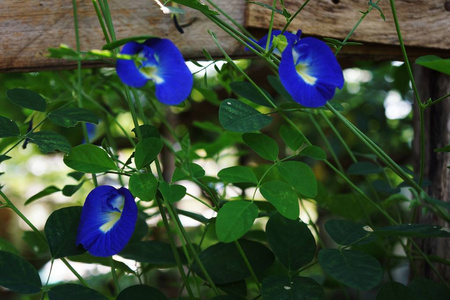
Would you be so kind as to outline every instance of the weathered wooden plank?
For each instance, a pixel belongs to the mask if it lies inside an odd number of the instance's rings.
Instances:
[[[450,50],[450,11],[446,10],[446,0],[395,0],[396,8],[404,41],[407,46],[426,48],[432,51],[441,49]],[[290,25],[288,30],[293,31],[301,29],[304,34],[341,39],[346,37],[361,16],[360,11],[366,11],[368,7],[368,0],[311,0]],[[374,8],[359,26],[352,36],[351,40],[366,43],[374,43],[382,45],[399,45],[389,1],[380,1],[379,6],[385,15],[386,21],[382,19],[378,11]],[[255,4],[250,4],[247,9],[246,26],[261,28],[268,28],[271,10]],[[284,0],[286,8],[292,15],[305,1],[301,0]],[[286,23],[286,18],[277,13],[274,22],[275,28],[283,28]],[[272,5],[273,0],[259,0],[258,2]]]
[[[61,43],[76,48],[72,8],[72,1],[62,0],[0,0],[0,72],[40,70],[66,68],[75,66],[74,62],[50,59],[45,56],[48,47],[58,47]],[[207,32],[208,28],[214,30],[227,52],[233,55],[241,55],[245,52],[238,42],[228,36],[213,24],[205,17],[196,11],[186,8],[186,14],[182,15],[179,22],[184,28],[185,34],[180,34],[176,29],[170,15],[164,15],[154,1],[144,0],[125,1],[119,0],[110,0],[109,4],[116,32],[117,39],[140,35],[153,35],[171,39],[179,47],[186,58],[202,58],[202,48],[206,49],[213,55],[219,55],[218,50]],[[85,0],[77,0],[81,48],[82,50],[101,49],[105,42],[91,1]],[[245,2],[241,0],[219,0],[215,2],[225,11],[243,25],[245,14]]]

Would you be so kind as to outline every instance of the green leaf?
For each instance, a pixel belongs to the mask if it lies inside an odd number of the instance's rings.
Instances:
[[[278,158],[279,149],[277,143],[273,139],[268,136],[264,134],[258,133],[245,133],[242,137],[244,142],[258,154],[258,155],[267,160],[274,161]]]
[[[148,138],[151,137],[157,138],[159,139],[161,137],[158,129],[154,126],[148,124],[144,124],[139,126],[142,137],[142,139]],[[136,137],[137,137],[136,129],[135,127],[132,131],[135,133]]]
[[[450,300],[450,289],[443,284],[434,281],[429,279],[419,277],[412,280],[408,286],[408,288],[416,300],[423,299],[429,299]]]
[[[107,300],[108,298],[102,294],[92,289],[82,285],[76,284],[69,283],[65,284],[54,286],[49,289],[48,294],[50,300],[77,300],[81,299],[86,300]]]
[[[119,255],[125,258],[134,260],[140,262],[152,264],[161,267],[169,267],[176,266],[176,261],[171,248],[170,244],[158,241],[151,240],[153,241],[141,241],[128,244],[118,255]],[[186,260],[184,256],[180,256],[185,264]]]
[[[199,178],[204,176],[205,175],[205,171],[200,165],[193,163],[186,163],[188,164],[184,164],[181,166],[176,168],[172,176],[172,182],[178,181],[180,180],[187,179],[191,178],[191,176],[194,178]]]
[[[100,173],[105,172],[111,170],[117,170],[116,164],[114,162],[103,149],[91,144],[83,144],[72,148],[69,154],[64,157],[64,163],[69,167],[75,170],[80,171],[86,173]]]
[[[323,249],[319,251],[319,261],[321,266],[325,272],[336,280],[348,286],[363,291],[371,290],[381,282],[383,274],[383,270],[378,261],[373,257],[363,252],[352,250],[346,250],[342,251],[335,249]]]
[[[70,262],[71,261],[89,264],[97,264],[102,265],[108,267],[112,266],[111,265],[108,257],[98,257],[91,255],[90,254],[86,252],[86,253],[79,255],[69,257]],[[117,269],[127,273],[134,274],[135,272],[128,267],[125,263],[118,261],[114,260],[114,267]]]
[[[158,37],[150,35],[139,35],[141,36],[128,37],[123,39],[117,40],[113,42],[105,44],[102,48],[102,50],[112,50],[126,44],[127,43],[132,41],[141,42],[142,42],[148,39],[154,38],[158,38]]]
[[[312,145],[304,148],[299,154],[305,156],[307,156],[313,158],[317,160],[325,160],[327,157],[326,152],[321,148],[317,146]]]
[[[286,145],[294,151],[296,151],[301,147],[304,142],[305,139],[302,133],[296,130],[289,126],[283,124],[280,128],[280,135]]]
[[[253,183],[257,185],[258,181],[255,174],[251,168],[246,166],[233,166],[231,167],[225,168],[219,171],[217,175],[222,180],[227,183]]]
[[[130,286],[120,292],[121,293],[117,296],[116,300],[146,300],[150,299],[155,300],[166,300],[168,299],[162,292],[155,288],[151,287],[147,285],[133,285],[135,286]]]
[[[435,149],[434,151],[437,152],[450,152],[450,145],[447,145],[447,146],[440,148]]]
[[[260,191],[264,198],[272,204],[277,210],[280,214],[289,219],[293,220],[297,220],[299,216],[299,204],[297,194],[292,189],[290,185],[283,181],[275,180],[264,183],[260,188]]]
[[[19,255],[19,252],[13,244],[6,240],[2,238],[0,238],[0,251],[8,252],[17,255]]]
[[[43,232],[37,233],[33,231],[25,231],[22,236],[22,238],[31,250],[40,257],[48,257],[48,254],[49,248],[46,240],[45,240],[41,237],[45,234]]]
[[[333,213],[343,217],[346,219],[355,220],[360,220],[363,215],[372,213],[376,210],[372,204],[365,198],[356,194],[352,193],[347,194],[327,194],[325,199],[318,199],[319,204],[326,209]]]
[[[407,287],[402,284],[392,281],[394,282],[387,282],[383,284],[378,292],[376,300],[413,300],[413,296],[410,292]]]
[[[291,277],[280,275],[273,276],[270,276],[263,279],[261,289],[261,293],[262,299],[292,300],[322,300],[325,296],[323,287],[313,279],[306,277],[299,277],[297,276]]]
[[[278,165],[278,169],[283,178],[298,192],[304,196],[314,198],[317,194],[317,182],[315,176],[313,172],[309,166],[301,162],[295,161],[286,161],[288,162],[283,162]]]
[[[46,101],[37,93],[33,91],[19,88],[15,88],[7,91],[7,96],[11,102],[21,107],[37,111],[45,112],[46,108]]]
[[[57,210],[52,213],[47,220],[44,229],[45,235],[53,258],[60,258],[68,256],[81,254],[85,252],[85,249],[81,246],[77,246],[76,243],[77,232],[82,210],[82,206],[74,206],[72,207],[68,207]]]
[[[445,74],[450,75],[450,59],[443,59],[437,56],[433,55],[425,55],[427,56],[422,56],[416,59],[415,63],[417,64],[436,71],[441,72]]]
[[[51,112],[48,116],[51,122],[57,125],[68,128],[73,127],[79,122],[85,122],[97,124],[98,122],[98,117],[94,113],[89,110],[84,108],[72,107],[64,107]]]
[[[47,153],[54,152],[58,150],[69,153],[71,149],[71,145],[65,137],[53,131],[44,130],[37,132],[30,133],[26,136],[30,139],[30,142],[35,143],[43,153]]]
[[[146,138],[142,140],[136,145],[135,156],[135,162],[137,169],[141,169],[155,160],[157,156],[163,148],[163,144],[162,140],[158,138],[150,137],[151,138]]]
[[[375,234],[385,235],[392,236],[399,236],[418,237],[416,238],[423,237],[450,237],[450,232],[448,229],[438,225],[418,224],[403,224],[399,225],[394,225],[376,229],[374,231]]]
[[[66,175],[76,180],[77,181],[81,180],[85,174],[84,172],[71,172]]]
[[[262,95],[254,85],[248,82],[231,82],[230,87],[233,91],[234,92],[240,96],[249,100],[255,103],[266,107],[273,108],[273,107],[268,101],[266,98],[269,98],[272,102],[273,104],[274,100],[268,92],[264,90],[263,91],[266,96],[266,97]]]
[[[216,232],[218,240],[222,242],[227,243],[237,240],[250,230],[258,214],[258,207],[254,203],[247,201],[229,201],[218,211],[216,222]]]
[[[32,196],[23,204],[26,205],[27,205],[35,201],[36,200],[54,193],[61,191],[60,189],[54,186],[48,186],[43,190]]]
[[[190,7],[202,13],[209,15],[218,15],[219,13],[210,9],[208,6],[197,0],[172,0],[172,2],[180,4],[186,6]]]
[[[348,176],[349,175],[362,175],[377,174],[382,172],[383,170],[382,168],[375,164],[370,162],[357,162],[350,165],[350,166],[347,171]]]
[[[5,117],[1,116],[0,117],[0,138],[11,137],[15,137],[21,134],[18,127],[15,122]]]
[[[315,239],[308,228],[307,225],[297,218],[296,220],[291,220],[284,217],[279,214],[274,214],[269,220],[266,226],[266,232],[267,240],[276,257],[291,271],[297,270],[311,261],[314,257],[316,249]]]
[[[325,228],[327,232],[330,236],[337,244],[344,245],[349,245],[361,240],[364,239],[365,242],[374,240],[372,235],[371,238],[368,238],[370,234],[373,230],[369,226],[365,226],[361,224],[352,221],[342,220],[328,220],[325,224]]]
[[[144,201],[150,201],[154,199],[158,188],[158,183],[154,175],[150,173],[135,173],[130,177],[129,184],[129,188],[131,193],[136,197]]]
[[[25,260],[21,257],[6,251],[0,251],[0,285],[6,288],[21,294],[33,294],[41,291],[42,284],[38,272],[31,263]]]
[[[67,197],[70,197],[80,189],[83,185],[85,181],[83,180],[77,185],[65,185],[62,190],[62,194]]]
[[[428,196],[426,196],[425,198],[424,196],[424,201],[432,204],[435,205],[445,208],[448,210],[450,210],[450,202],[445,202],[441,200]]]
[[[163,196],[164,200],[170,203],[174,203],[181,200],[186,194],[186,189],[184,186],[175,184],[170,184],[166,182],[160,182],[159,187],[160,192]]]
[[[248,277],[251,275],[249,270],[236,247],[235,243],[217,243],[200,252],[198,256],[212,280],[215,284],[224,284],[239,281]],[[260,243],[248,240],[239,240],[239,243],[249,262],[255,273],[261,272],[270,266],[273,262],[275,258],[272,252],[267,247]],[[205,278],[197,263],[193,263],[193,271],[201,277]]]
[[[264,127],[268,125],[272,122],[272,117],[262,114],[258,111],[250,106],[245,104],[240,101],[233,99],[227,99],[222,101],[219,108],[219,120],[222,126],[226,129],[230,131],[239,132],[251,132],[259,130]]]
[[[9,159],[11,159],[11,157],[6,155],[0,155],[0,163]]]

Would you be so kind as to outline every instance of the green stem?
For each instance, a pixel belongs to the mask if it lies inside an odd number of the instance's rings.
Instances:
[[[242,248],[239,242],[239,241],[235,240],[234,243],[238,250],[238,251],[243,259],[253,279],[257,285],[259,291],[261,291],[261,285],[250,263],[247,258],[245,253]]]
[[[117,289],[117,293],[114,294],[120,293],[120,287],[118,279],[115,268],[114,263],[113,257],[109,256],[108,259],[111,269],[111,271],[114,283]]]
[[[427,108],[438,103],[447,98],[450,97],[450,93],[448,94],[447,94],[435,100],[427,102],[425,105],[426,107]]]
[[[99,21],[103,34],[105,38],[106,43],[110,43],[110,38],[108,34],[107,29],[104,22],[97,0],[92,0],[93,5],[96,12],[97,17]]]
[[[306,0],[302,5],[289,19],[284,27],[282,31],[282,35],[285,32],[291,23],[296,17],[303,9],[308,3],[311,0]]]
[[[272,35],[273,24],[274,20],[276,6],[277,0],[273,0],[273,6],[272,4],[273,9],[271,13],[271,17],[268,32],[268,37],[266,42],[265,53],[268,53],[270,49],[270,43],[272,39],[271,35]]]
[[[315,127],[322,139],[328,149],[336,164],[341,172],[344,173],[344,170],[335,152],[324,133],[320,126],[312,114],[308,114],[309,117],[311,121]]]
[[[45,237],[21,212],[11,201],[3,192],[0,188],[0,195],[6,202],[6,206],[4,207],[7,207],[14,211],[14,213],[18,215],[33,231],[34,232],[46,243],[47,243],[47,241]],[[84,286],[89,287],[89,286],[85,280],[76,271],[67,261],[65,258],[61,258],[61,260],[71,271],[79,280]]]

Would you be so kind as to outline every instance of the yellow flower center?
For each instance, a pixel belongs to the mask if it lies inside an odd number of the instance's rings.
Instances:
[[[308,74],[308,66],[307,64],[299,63],[296,66],[296,70],[299,75],[304,81],[310,85],[314,85],[317,80],[318,79]]]

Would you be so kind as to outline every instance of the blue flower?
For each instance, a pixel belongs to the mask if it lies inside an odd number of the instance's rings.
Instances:
[[[288,32],[284,32],[283,35],[285,36],[288,43],[292,43],[296,42],[299,39],[301,32],[300,30],[297,34],[295,34]],[[267,48],[266,47],[268,36],[269,35],[265,35],[264,37],[257,41],[256,42],[257,44],[263,48]],[[273,30],[271,33],[269,48],[272,46],[273,38],[280,35],[281,34],[281,30]],[[273,52],[275,54],[279,56],[281,56],[281,51],[277,48],[275,48]]]
[[[137,219],[138,210],[134,198],[128,189],[124,188],[116,189],[114,187],[105,185],[106,186],[100,186],[91,191],[87,197],[82,210],[76,242],[77,245],[82,245],[91,255],[105,257],[119,253],[129,241],[134,231]]]
[[[142,43],[130,42],[124,45],[121,54],[136,55],[141,60],[132,60],[118,59],[116,65],[116,71],[122,82],[132,87],[141,88],[151,79],[155,84],[156,90],[156,97],[160,102],[170,105],[177,105],[184,101],[190,94],[193,84],[193,77],[185,63],[183,56],[175,45],[169,39],[151,38]]]
[[[281,54],[281,59],[279,67],[279,74],[280,80],[284,87],[296,102],[306,107],[319,107],[325,105],[327,101],[333,98],[336,88],[342,88],[344,84],[344,79],[342,70],[333,53],[329,47],[323,42],[317,39],[309,37],[300,39],[301,31],[296,35],[285,32],[285,34],[288,44]],[[261,45],[267,41],[267,35],[257,43]],[[282,31],[273,31],[273,36],[279,35]]]

